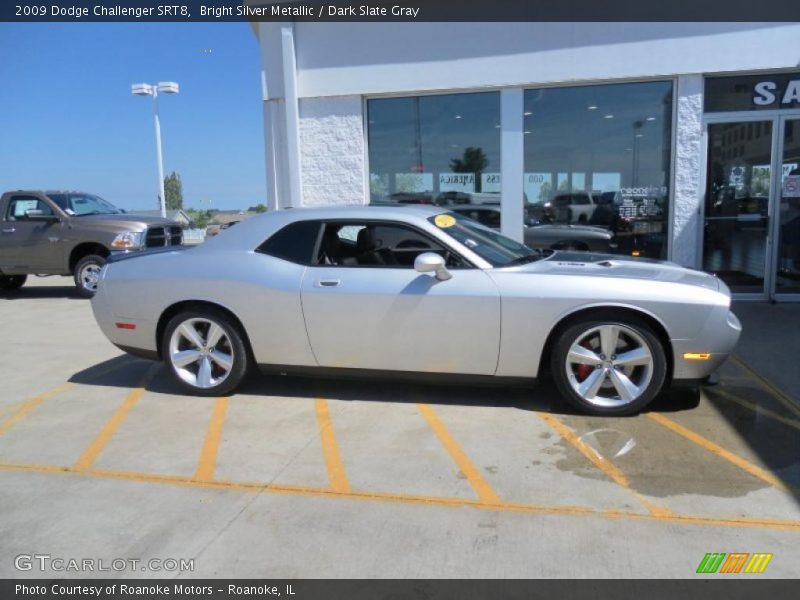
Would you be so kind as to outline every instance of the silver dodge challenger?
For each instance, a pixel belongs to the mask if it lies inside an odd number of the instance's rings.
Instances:
[[[730,291],[714,276],[666,262],[590,253],[533,250],[470,219],[441,208],[419,206],[369,207],[283,210],[248,219],[199,246],[112,257],[104,268],[92,306],[98,324],[112,343],[131,354],[164,361],[175,380],[193,395],[214,396],[232,394],[252,368],[275,374],[345,374],[423,378],[450,378],[463,383],[490,381],[505,384],[533,381],[549,371],[563,399],[584,412],[605,415],[633,414],[649,403],[667,384],[699,385],[726,359],[738,340],[742,327],[730,308]]]

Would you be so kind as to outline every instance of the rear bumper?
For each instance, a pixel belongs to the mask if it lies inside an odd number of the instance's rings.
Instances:
[[[91,300],[91,304],[94,316],[101,330],[111,343],[129,353],[139,356],[153,355],[157,357],[156,336],[156,322],[144,319],[131,319],[124,316],[115,314],[114,308],[108,296],[104,283],[107,266],[102,272],[97,291]]]

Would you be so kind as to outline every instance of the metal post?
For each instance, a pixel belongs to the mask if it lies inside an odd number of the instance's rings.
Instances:
[[[166,218],[166,209],[163,166],[161,140],[160,122],[158,104],[158,93],[157,86],[154,86],[153,90],[156,143],[159,191],[159,206],[162,218]]]

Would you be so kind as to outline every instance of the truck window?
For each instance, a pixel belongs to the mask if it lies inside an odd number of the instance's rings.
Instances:
[[[26,220],[25,212],[29,210],[41,210],[43,214],[52,216],[53,212],[49,205],[38,198],[31,196],[13,196],[10,200],[6,216],[6,220],[11,221]]]

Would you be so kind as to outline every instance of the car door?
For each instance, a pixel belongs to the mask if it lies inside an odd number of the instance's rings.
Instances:
[[[474,268],[456,254],[422,231],[405,224],[390,222],[345,222],[329,221],[325,225],[319,250],[313,264],[306,269],[301,287],[301,297],[308,336],[319,366],[419,372],[492,375],[496,371],[500,338],[500,296],[495,283],[480,269]],[[414,259],[423,252],[436,252],[446,257],[453,278],[442,282],[429,273],[414,271]]]
[[[46,221],[29,219],[25,213],[30,210],[36,210],[51,216],[56,214],[51,205],[42,199],[31,195],[18,194],[10,197],[2,218],[0,229],[0,268],[12,271],[16,269],[45,273],[58,271],[62,263],[61,224],[58,220]]]

